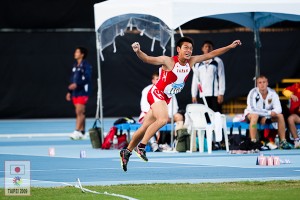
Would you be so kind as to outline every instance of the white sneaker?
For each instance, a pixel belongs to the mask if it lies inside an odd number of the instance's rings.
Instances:
[[[265,145],[271,150],[273,150],[278,148],[279,147],[275,144],[271,142],[269,142]]]
[[[76,130],[71,134],[70,135],[70,139],[75,140],[79,140],[84,138],[84,134],[83,136],[82,132]]]
[[[167,144],[160,144],[159,147],[160,148],[162,152],[167,152],[172,151],[172,148]]]
[[[151,145],[153,152],[157,152],[159,148],[157,143],[155,142],[151,144]]]
[[[296,149],[300,149],[300,140],[295,140],[294,143],[294,148]]]

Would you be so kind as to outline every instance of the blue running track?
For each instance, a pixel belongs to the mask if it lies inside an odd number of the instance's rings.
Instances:
[[[133,154],[130,160],[127,173],[122,171],[120,165],[119,152],[115,150],[102,150],[92,149],[89,138],[79,141],[73,141],[68,138],[68,134],[72,132],[75,121],[70,119],[58,119],[56,120],[4,120],[0,121],[0,167],[0,187],[4,188],[4,162],[7,160],[29,160],[31,163],[31,185],[44,187],[61,186],[72,184],[76,184],[76,179],[79,177],[83,185],[101,185],[124,184],[153,183],[189,183],[243,181],[252,180],[300,180],[300,150],[277,150],[262,152],[266,155],[274,155],[278,156],[282,159],[289,159],[292,164],[283,164],[279,166],[256,166],[256,159],[259,154],[249,154],[243,155],[229,154],[224,151],[215,151],[211,154],[195,152],[193,153],[177,153],[173,152],[157,153],[148,153],[149,162],[143,162],[137,156]],[[105,130],[107,132],[115,119],[105,119]],[[55,148],[55,157],[48,157],[48,149],[51,147]],[[80,158],[80,150],[86,151],[87,158]],[[89,119],[87,123],[87,128],[92,126],[93,120]]]

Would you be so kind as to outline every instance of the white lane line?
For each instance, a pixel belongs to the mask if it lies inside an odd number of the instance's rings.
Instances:
[[[45,172],[62,171],[84,171],[101,170],[121,170],[121,167],[109,167],[105,168],[73,168],[55,169],[43,169],[29,170],[32,172]],[[130,167],[130,169],[170,169],[170,167],[168,166],[162,166],[154,167],[151,166],[147,167]],[[175,166],[171,168],[199,168],[206,167],[208,166]],[[7,171],[0,171],[0,172],[4,173]]]
[[[0,134],[0,138],[22,138],[26,137],[24,138],[40,137],[69,137],[70,133],[32,133],[34,134],[30,133],[32,134]]]
[[[250,169],[283,169],[281,166],[281,168],[277,166],[258,166],[254,165],[253,167],[232,166],[224,165],[216,165],[200,163],[188,163],[169,161],[159,161],[151,160],[153,161],[149,161],[149,163],[160,163],[171,164],[175,164],[178,166],[172,166],[172,168],[180,169],[183,168],[197,168],[218,167],[239,168]],[[46,172],[65,171],[82,171],[103,170],[118,170],[121,168],[119,167],[103,167],[101,168],[70,168],[50,169],[33,169],[29,171],[34,172]],[[131,166],[130,169],[168,169],[171,167],[167,166],[147,166],[137,167]],[[145,162],[138,159],[133,159],[130,161],[137,162]],[[113,161],[117,161],[119,162],[120,161],[116,159],[112,159]],[[0,170],[0,172],[5,173],[5,171]],[[300,170],[292,170],[297,172],[300,171]]]
[[[51,157],[47,154],[37,155],[33,155],[30,153],[3,153],[0,155],[9,155],[24,156],[41,157]],[[83,159],[81,158],[80,158],[78,154],[78,156],[64,156],[56,155],[53,157],[50,158],[58,158],[75,159]],[[89,159],[96,159],[109,158],[111,157],[92,157]],[[47,146],[35,146],[36,148],[45,147]],[[76,146],[80,147],[80,146],[82,147],[83,145],[76,145]],[[72,145],[73,148],[75,145]],[[56,146],[55,144],[54,146]],[[1,146],[0,148],[1,150]]]
[[[300,180],[300,176],[295,176],[291,177],[267,177],[247,178],[228,178],[208,179],[210,178],[204,179],[169,179],[171,180],[164,179],[158,180],[160,179],[144,180],[126,180],[106,181],[98,181],[84,182],[80,182],[84,185],[89,185],[91,186],[100,185],[104,186],[109,185],[132,184],[145,184],[166,183],[172,184],[185,183],[195,184],[200,183],[218,183],[231,182],[252,181],[257,181],[262,182],[266,181],[283,180]],[[43,180],[31,180],[37,183],[39,182],[42,183],[50,183],[55,184],[55,182],[58,186],[65,185],[70,186],[70,184],[65,182],[41,181]],[[38,185],[38,187],[43,187],[42,185]]]
[[[78,177],[77,182],[68,183],[66,182],[45,181],[43,180],[31,180],[31,182],[35,183],[40,187],[44,187],[41,184],[43,183],[46,184],[44,183],[48,184],[48,187],[53,187],[54,185],[59,186],[70,186],[81,189],[82,192],[88,192],[90,193],[103,195],[119,197],[124,199],[131,200],[138,200],[138,199],[131,197],[120,194],[104,192],[99,192],[87,189],[88,188],[82,187],[82,185],[80,180]]]
[[[128,196],[123,195],[114,193],[109,193],[105,191],[106,192],[99,192],[87,189],[83,187],[82,186],[79,178],[76,180],[78,181],[78,185],[76,185],[73,187],[80,188],[82,192],[87,192],[95,194],[98,194],[105,195],[118,197],[129,200],[139,200]]]
[[[174,164],[181,165],[193,165],[205,167],[224,167],[233,168],[250,169],[258,169],[256,168],[265,169],[280,169],[293,167],[294,168],[299,166],[294,166],[290,165],[286,167],[281,167],[284,165],[276,166],[262,166],[256,165],[254,162],[253,166],[243,166],[225,165],[212,164],[200,163],[184,162],[166,161],[155,160],[151,160],[147,162],[156,163]],[[141,162],[143,161],[135,160],[130,160],[133,161],[137,162]],[[286,166],[285,164],[284,166]]]

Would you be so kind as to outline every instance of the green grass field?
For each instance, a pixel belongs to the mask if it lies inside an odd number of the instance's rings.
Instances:
[[[245,182],[223,183],[188,184],[158,184],[128,185],[106,186],[86,186],[85,188],[99,192],[106,192],[120,194],[143,200],[168,200],[211,199],[220,200],[218,199],[233,200],[240,199],[247,200],[251,199],[256,200],[270,200],[268,199],[277,200],[295,200],[300,199],[300,181],[272,181],[268,182]],[[108,200],[109,199],[121,199],[121,198],[89,193],[82,193],[81,190],[73,187],[45,188],[37,188],[33,187],[31,190],[31,196],[27,197],[8,197],[4,196],[4,189],[0,188],[1,194],[1,199],[5,200],[12,199],[63,199],[61,200],[69,199],[73,200],[82,199]]]

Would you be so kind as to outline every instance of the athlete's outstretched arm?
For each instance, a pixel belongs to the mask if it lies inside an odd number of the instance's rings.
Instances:
[[[137,42],[133,43],[132,46],[133,50],[137,55],[143,62],[155,65],[167,65],[166,63],[169,57],[165,56],[159,56],[157,57],[149,56],[140,49],[140,44]]]
[[[198,63],[218,56],[223,54],[232,49],[237,47],[238,46],[242,44],[240,40],[235,40],[233,43],[227,46],[220,48],[217,49],[210,52],[206,54],[200,55],[192,56],[190,60],[190,65],[192,66],[196,63]]]

